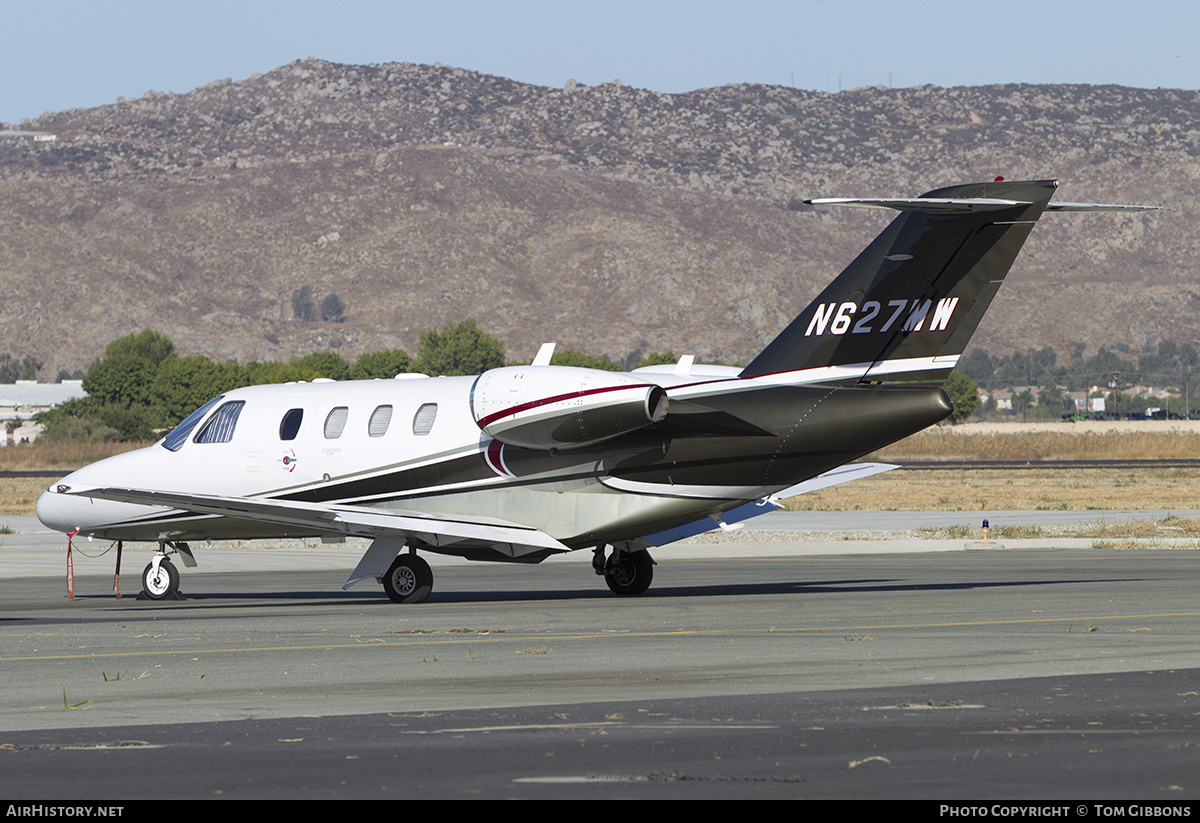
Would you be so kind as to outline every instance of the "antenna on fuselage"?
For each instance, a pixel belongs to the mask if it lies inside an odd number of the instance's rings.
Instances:
[[[536,366],[549,366],[557,343],[552,342],[542,344],[531,365]]]

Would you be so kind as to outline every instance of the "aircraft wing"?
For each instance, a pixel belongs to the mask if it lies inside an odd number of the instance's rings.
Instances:
[[[848,463],[830,470],[816,477],[775,493],[768,498],[772,502],[822,489],[900,468],[898,465],[882,463]]]
[[[114,487],[85,489],[72,489],[70,493],[91,498],[143,505],[158,506],[190,512],[272,523],[363,537],[393,537],[416,538],[432,547],[448,546],[463,543],[487,544],[504,554],[514,557],[545,550],[568,552],[569,548],[541,530],[505,521],[438,516],[419,512],[352,506],[325,505],[260,498],[248,498]]]
[[[677,528],[646,535],[642,539],[654,546],[660,546],[693,536],[718,529],[728,532],[740,529],[746,520],[784,508],[780,500],[900,468],[896,465],[880,463],[850,463],[761,499],[746,503],[719,516],[707,517]]]

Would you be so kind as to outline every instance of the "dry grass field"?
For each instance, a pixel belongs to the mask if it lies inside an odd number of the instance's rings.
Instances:
[[[1197,471],[1185,469],[1049,469],[1032,467],[1016,469],[897,470],[787,500],[789,509],[799,511],[886,510],[909,511],[1064,510],[1177,510],[1200,509],[1200,485]]]
[[[143,442],[114,443],[101,441],[61,442],[38,440],[30,444],[24,444],[0,449],[0,472],[31,471],[42,471],[65,474],[106,457],[143,447],[150,444]]]
[[[38,440],[33,443],[7,447],[0,450],[0,472],[19,472],[44,471],[48,475],[44,477],[0,477],[0,515],[34,515],[37,498],[57,476],[61,476],[98,460],[147,445],[146,443],[58,442]]]
[[[37,500],[52,480],[45,478],[0,478],[0,516],[9,515],[34,515]]]
[[[902,464],[909,461],[1005,460],[1010,461],[1069,460],[1141,460],[1200,459],[1200,421],[1163,422],[1151,421],[1088,423],[975,424],[935,427],[900,441],[872,455],[869,459]]]
[[[1174,423],[1150,422],[1078,424],[971,424],[953,427],[936,427],[889,446],[868,459],[904,465],[910,462],[1010,461],[1022,468],[984,469],[959,468],[911,470],[902,469],[791,499],[788,506],[795,510],[1097,510],[1200,509],[1200,479],[1196,470],[1153,466],[1115,469],[1038,467],[1038,461],[1173,460],[1200,459],[1200,420]]]

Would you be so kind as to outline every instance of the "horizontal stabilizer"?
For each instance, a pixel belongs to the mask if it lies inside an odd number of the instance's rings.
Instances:
[[[805,203],[812,205],[842,206],[856,208],[887,209],[935,214],[948,214],[992,211],[1022,206],[1032,205],[1032,201],[1022,201],[1007,199],[981,198],[823,198],[806,200]]]
[[[990,211],[1019,206],[1029,206],[1032,202],[991,198],[820,198],[803,201],[811,205],[835,206],[920,212],[934,214],[945,214]],[[1044,207],[1045,212],[1126,212],[1131,213],[1160,210],[1158,206],[1093,203],[1051,202]]]
[[[1045,212],[1114,212],[1119,213],[1126,212],[1130,213],[1161,210],[1161,207],[1154,206],[1088,203],[1058,202],[1050,202],[1045,208]]]

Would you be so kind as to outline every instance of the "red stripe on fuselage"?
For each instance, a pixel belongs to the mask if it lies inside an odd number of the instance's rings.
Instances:
[[[500,419],[534,408],[573,399],[615,391],[624,391],[634,389],[649,390],[653,384],[646,383],[644,387],[627,385],[606,387],[564,394],[541,399],[514,406],[499,412],[494,413],[476,421],[481,429]]]

